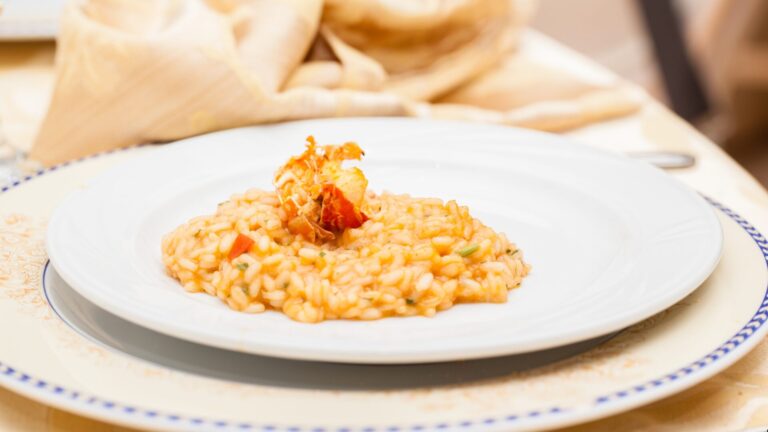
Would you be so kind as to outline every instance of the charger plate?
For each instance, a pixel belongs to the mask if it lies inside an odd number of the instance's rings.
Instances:
[[[338,386],[316,386],[318,378],[306,380],[307,384],[278,378],[254,383],[237,382],[236,377],[214,377],[200,371],[158,365],[155,359],[142,359],[141,353],[124,354],[118,344],[85,337],[66,323],[47,305],[42,288],[42,278],[47,259],[44,247],[46,221],[63,195],[84,186],[89,179],[114,164],[157,149],[147,147],[93,157],[56,167],[2,189],[0,233],[0,323],[6,331],[0,332],[0,384],[36,400],[87,416],[134,427],[174,430],[380,431],[433,430],[508,430],[566,426],[624,411],[683,390],[723,370],[752,349],[765,335],[768,242],[748,221],[715,202],[724,233],[724,255],[716,270],[700,288],[671,308],[628,329],[588,352],[542,367],[520,371],[502,371],[462,383],[436,376],[429,385],[401,383],[386,389],[347,386],[342,378]],[[372,375],[410,366],[345,366],[349,368],[367,367]],[[463,368],[481,367],[476,362],[461,362]]]

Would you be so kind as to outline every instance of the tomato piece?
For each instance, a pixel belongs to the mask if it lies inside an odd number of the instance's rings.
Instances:
[[[247,236],[242,234],[238,234],[230,250],[228,257],[230,261],[247,252],[255,242],[251,238]]]
[[[355,205],[349,200],[345,196],[339,188],[332,184],[325,184],[323,187],[322,199],[321,222],[322,227],[334,231],[342,231],[347,228],[356,228],[360,226],[367,220],[367,216],[357,209]]]

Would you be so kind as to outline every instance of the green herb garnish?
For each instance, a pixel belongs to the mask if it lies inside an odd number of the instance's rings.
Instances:
[[[244,262],[242,263],[240,263],[236,264],[236,268],[240,269],[238,270],[245,271],[249,266],[249,264]]]
[[[325,257],[326,255],[325,251],[320,251],[319,256],[321,257]]]
[[[520,250],[516,249],[513,251],[512,251],[509,249],[508,248],[506,252],[509,256],[513,256],[519,252],[519,251]]]
[[[415,304],[415,300],[414,300],[410,298],[406,298],[406,302],[408,305],[412,305]]]
[[[457,251],[458,254],[463,257],[467,257],[479,250],[479,245],[475,244],[472,245],[468,246],[467,246]]]

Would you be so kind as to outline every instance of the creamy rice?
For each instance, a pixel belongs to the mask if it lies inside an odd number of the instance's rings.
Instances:
[[[380,195],[370,193],[366,196],[368,221],[358,228],[348,228],[334,240],[320,244],[311,243],[287,230],[287,217],[274,192],[252,189],[221,204],[214,215],[198,217],[181,226],[164,238],[162,244],[163,261],[170,275],[179,280],[188,292],[204,292],[217,296],[232,309],[253,313],[273,308],[301,322],[317,322],[329,319],[356,319],[369,320],[392,316],[431,315],[463,302],[505,302],[509,290],[518,287],[531,268],[523,260],[523,254],[505,237],[470,216],[468,209],[454,202],[385,193]],[[248,235],[254,242],[249,251],[231,260],[227,257],[238,234]]]

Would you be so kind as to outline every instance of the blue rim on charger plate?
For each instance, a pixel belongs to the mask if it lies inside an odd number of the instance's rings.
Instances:
[[[43,402],[49,400],[61,407],[69,407],[80,413],[89,413],[98,418],[107,419],[110,413],[133,417],[148,426],[179,428],[185,427],[200,428],[213,428],[219,430],[253,430],[299,432],[348,432],[357,431],[364,432],[385,431],[390,432],[459,429],[479,429],[506,424],[512,425],[523,420],[558,416],[568,412],[568,408],[556,406],[493,418],[470,419],[448,423],[422,424],[403,426],[350,428],[346,427],[305,427],[263,424],[183,416],[135,406],[130,406],[102,399],[87,393],[65,388],[30,375],[0,360],[0,383],[25,395]],[[672,372],[641,384],[595,398],[592,404],[593,408],[603,411],[602,417],[621,411],[618,407],[611,408],[613,403],[631,396],[638,396],[633,406],[640,406],[650,401],[673,394],[680,389],[691,385],[680,380],[696,372],[700,374],[698,382],[707,379],[720,370],[706,369],[716,363],[723,367],[730,365],[741,357],[733,354],[740,349],[750,349],[759,342],[768,329],[765,325],[768,318],[768,285],[762,302],[749,321],[736,333],[725,342],[702,358]],[[717,201],[705,196],[706,201],[739,225],[751,238],[759,249],[768,269],[768,240],[753,225],[733,211]],[[97,153],[40,170],[1,188],[0,193],[4,193],[38,177],[71,165],[117,152],[128,151],[142,146],[134,146],[126,148]],[[641,395],[651,389],[663,388],[667,389],[663,395],[655,394],[645,399]],[[40,397],[41,392],[53,395],[53,399]],[[43,271],[49,266],[47,261]]]

